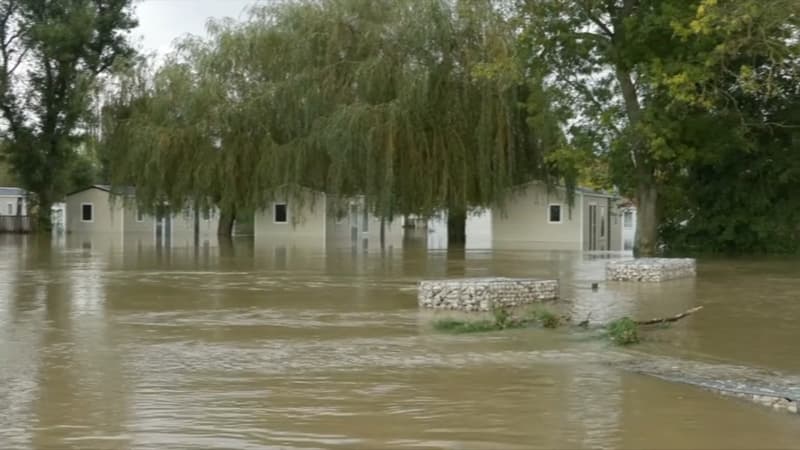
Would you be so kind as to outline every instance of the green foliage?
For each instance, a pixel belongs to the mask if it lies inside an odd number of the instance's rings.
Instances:
[[[75,191],[100,182],[98,171],[94,161],[88,155],[78,154],[70,163],[68,170],[69,177],[67,190],[71,191]]]
[[[544,328],[554,329],[559,327],[561,323],[560,317],[553,313],[548,311],[541,311],[538,316],[538,320]]]
[[[513,324],[512,316],[510,311],[506,308],[495,308],[492,312],[495,324],[501,329],[504,329],[508,327]]]
[[[535,309],[528,312],[525,321],[528,323],[534,323],[539,324],[543,327],[552,329],[557,328],[561,325],[562,321],[561,317],[550,311],[543,309]]]
[[[781,205],[781,211],[796,211],[790,192],[796,188],[796,164],[791,156],[797,145],[797,87],[800,83],[800,3],[795,0],[665,0],[547,1],[525,2],[521,10],[524,25],[521,39],[531,72],[548,74],[548,91],[569,130],[570,142],[550,158],[577,166],[582,182],[617,185],[625,195],[653,201],[657,207],[640,230],[637,246],[647,234],[651,251],[655,244],[655,226],[660,223],[661,238],[673,249],[704,249],[714,251],[769,251],[798,248],[794,214],[767,215],[768,204]],[[607,176],[595,174],[607,170]]]
[[[485,320],[468,321],[452,319],[451,318],[438,320],[434,322],[434,328],[440,331],[459,333],[496,331],[511,329],[523,328],[539,324],[543,327],[551,329],[558,328],[562,322],[560,317],[549,311],[542,309],[538,309],[529,311],[522,317],[515,317],[510,308],[500,308],[492,309],[492,320]]]
[[[509,327],[502,327],[495,321],[490,320],[468,321],[464,321],[452,319],[442,319],[434,322],[433,327],[439,331],[448,332],[456,334],[481,332],[500,331]]]
[[[686,165],[666,173],[670,188],[665,190],[664,221],[660,235],[669,250],[677,252],[772,253],[795,253],[800,251],[796,192],[800,189],[800,163],[795,156],[800,149],[800,97],[796,94],[800,81],[800,42],[790,36],[800,31],[800,3],[775,0],[764,2],[705,2],[697,12],[697,19],[681,30],[688,37],[702,36],[701,41],[718,36],[716,45],[709,47],[702,68],[699,61],[689,61],[683,67],[703,75],[697,80],[703,83],[695,99],[685,99],[687,114],[679,137],[690,147],[697,149],[696,156]]]
[[[638,326],[636,322],[627,317],[623,317],[623,318],[615,320],[608,324],[607,329],[609,338],[616,344],[623,346],[639,343]]]
[[[17,182],[13,175],[5,158],[4,152],[0,150],[0,186],[17,186]]]
[[[526,61],[531,66],[547,75],[548,87],[560,111],[568,111],[562,117],[563,123],[569,127],[570,145],[565,147],[574,156],[560,155],[560,160],[573,160],[580,168],[578,178],[592,186],[605,187],[614,183],[626,195],[636,197],[641,207],[636,246],[645,253],[653,253],[655,249],[657,197],[654,192],[658,185],[661,160],[676,161],[681,157],[677,154],[663,155],[664,141],[660,133],[660,123],[652,123],[653,112],[662,109],[662,90],[649,73],[650,63],[670,57],[671,49],[678,41],[671,29],[670,20],[676,18],[665,8],[671,1],[640,2],[635,0],[587,1],[586,0],[525,2],[521,10],[525,25],[521,40],[530,56]]]
[[[224,100],[218,90],[219,86],[199,77],[207,69],[199,63],[195,68],[180,60],[180,54],[171,56],[161,68],[155,71],[143,62],[120,79],[115,95],[105,108],[103,153],[108,165],[110,180],[115,187],[134,185],[137,189],[137,200],[143,210],[151,210],[166,201],[176,210],[182,210],[188,206],[207,208],[220,183],[228,183],[231,191],[243,182],[232,173],[238,170],[241,177],[248,177],[247,168],[241,165],[230,166],[237,156],[220,151],[215,145],[220,135],[218,125],[222,119],[218,114],[217,108]],[[204,62],[204,47],[193,47],[191,57]]]
[[[548,112],[546,98],[533,99],[541,90],[540,78],[525,78],[516,53],[515,27],[489,3],[435,0],[318,1],[304,0],[256,8],[245,23],[212,23],[208,41],[184,41],[161,69],[130,74],[113,107],[117,118],[111,123],[108,143],[114,184],[131,183],[142,189],[144,202],[167,199],[177,207],[192,197],[251,209],[260,208],[274,195],[288,196],[301,203],[306,187],[342,197],[364,195],[371,211],[382,219],[405,213],[427,216],[444,209],[459,211],[500,204],[512,186],[534,179],[552,179],[559,167],[545,163],[544,155],[564,140],[558,124]],[[537,120],[528,120],[534,104]]]
[[[76,157],[76,148],[89,132],[93,118],[91,113],[98,77],[108,72],[117,58],[131,54],[125,34],[137,24],[132,15],[131,0],[81,0],[59,1],[23,0],[0,0],[0,83],[0,113],[4,122],[6,155],[15,176],[22,186],[36,194],[33,199],[39,208],[40,229],[49,230],[49,206],[64,194],[70,183],[70,170]]]

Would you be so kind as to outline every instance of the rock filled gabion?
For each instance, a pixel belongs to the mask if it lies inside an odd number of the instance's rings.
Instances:
[[[418,305],[423,308],[468,311],[489,311],[501,307],[513,307],[548,300],[558,299],[558,280],[521,279],[513,278],[473,278],[471,279],[437,280],[420,281],[418,288]]]
[[[607,280],[612,281],[624,281],[657,282],[681,278],[694,277],[696,273],[696,264],[694,259],[686,258],[682,259],[666,258],[645,258],[639,259],[608,262],[606,269]]]

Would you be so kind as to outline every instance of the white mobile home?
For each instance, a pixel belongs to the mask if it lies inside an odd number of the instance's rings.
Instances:
[[[24,189],[16,187],[0,187],[0,216],[28,216],[27,193]]]
[[[292,200],[279,196],[254,215],[254,233],[257,243],[261,243],[306,245],[315,247],[338,246],[348,246],[355,242],[372,246],[380,243],[382,229],[386,246],[399,246],[402,240],[403,231],[401,219],[385,223],[365,210],[363,198],[339,199],[321,192],[306,190],[299,199]]]
[[[84,233],[88,234],[99,233],[151,234],[157,239],[170,239],[174,236],[191,236],[194,232],[194,215],[192,211],[171,214],[165,211],[154,216],[139,210],[135,202],[135,189],[130,188],[122,195],[113,195],[109,185],[94,185],[87,188],[68,194],[65,201],[66,222],[66,231],[70,233]],[[200,214],[199,227],[200,234],[204,236],[216,235],[219,217],[213,210],[210,214]]]
[[[495,248],[520,247],[547,250],[567,250],[606,251],[622,249],[622,239],[618,207],[619,197],[601,192],[579,188],[575,192],[571,205],[564,187],[549,187],[541,183],[532,182],[520,187],[509,198],[502,209],[492,210],[492,243]]]

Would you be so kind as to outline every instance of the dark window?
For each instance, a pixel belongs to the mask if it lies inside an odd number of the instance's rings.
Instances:
[[[143,222],[144,220],[144,214],[142,210],[138,208],[137,209],[137,214],[136,218],[137,222]]]
[[[549,223],[561,223],[561,205],[554,204],[549,206]]]
[[[287,205],[284,203],[280,204],[274,204],[274,223],[287,223]]]
[[[601,207],[600,210],[600,237],[605,237],[605,221],[606,223],[605,214],[605,209]]]
[[[91,204],[83,204],[82,207],[82,220],[85,221],[92,221],[93,219],[93,205]]]

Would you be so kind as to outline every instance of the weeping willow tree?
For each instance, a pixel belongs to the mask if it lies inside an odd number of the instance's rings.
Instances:
[[[112,171],[117,182],[137,185],[140,202],[168,201],[171,206],[219,204],[229,214],[242,206],[259,207],[277,193],[299,202],[307,189],[322,190],[337,197],[364,196],[370,212],[385,220],[404,213],[427,216],[447,211],[451,243],[464,242],[466,215],[471,209],[499,205],[514,186],[532,179],[547,179],[552,173],[545,163],[545,151],[561,144],[562,138],[556,127],[543,124],[538,110],[531,119],[531,105],[541,105],[541,84],[517,65],[515,27],[488,1],[406,0],[305,0],[255,9],[248,22],[212,24],[208,40],[185,40],[160,68],[130,76],[119,86],[111,120]]]
[[[373,213],[384,219],[401,213],[428,216],[440,211],[448,211],[450,242],[463,242],[466,213],[473,208],[499,204],[512,187],[526,180],[547,177],[544,156],[547,149],[560,144],[560,133],[537,133],[529,121],[528,100],[539,84],[530,82],[516,63],[514,27],[487,1],[401,0],[341,0],[337,1],[302,1],[257,10],[252,20],[239,30],[250,44],[249,71],[255,80],[270,80],[258,90],[275,115],[270,136],[277,144],[276,153],[260,160],[260,171],[285,186],[309,186],[342,196],[364,195]]]
[[[142,66],[121,81],[115,100],[105,108],[105,141],[112,184],[121,190],[130,185],[137,187],[136,198],[140,208],[154,213],[166,204],[172,212],[191,206],[198,210],[209,205],[210,182],[217,174],[213,167],[220,161],[211,137],[214,133],[213,97],[190,66],[173,59],[156,71],[149,71],[147,66]]]
[[[255,173],[258,161],[270,142],[264,129],[263,117],[251,110],[252,92],[241,83],[245,77],[237,62],[241,45],[233,40],[241,37],[228,32],[232,23],[223,22],[210,25],[211,40],[188,38],[182,41],[160,66],[155,68],[146,61],[141,61],[134,70],[120,77],[111,90],[104,117],[104,141],[109,177],[115,188],[122,190],[128,186],[136,186],[136,200],[141,208],[154,213],[165,206],[173,213],[191,208],[195,213],[215,207],[220,209],[219,235],[230,236],[237,213],[243,209],[252,209],[261,196],[255,196],[261,186]]]

